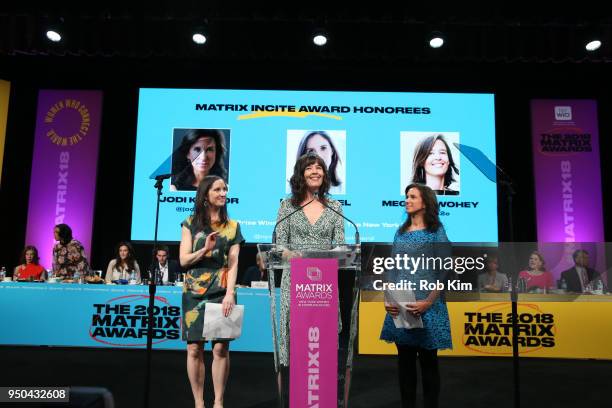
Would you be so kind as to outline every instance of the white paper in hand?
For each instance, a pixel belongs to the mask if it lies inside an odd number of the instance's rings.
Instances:
[[[421,317],[416,317],[407,311],[406,303],[414,303],[416,300],[413,290],[395,290],[393,291],[385,291],[384,293],[385,303],[398,307],[400,313],[395,317],[393,317],[394,324],[396,328],[403,328],[407,329],[418,328],[423,328],[423,323]]]
[[[206,303],[204,317],[203,337],[207,340],[220,339],[234,339],[240,337],[241,333],[244,313],[244,305],[235,305],[232,310],[231,314],[227,317],[223,316],[222,304],[216,303]]]

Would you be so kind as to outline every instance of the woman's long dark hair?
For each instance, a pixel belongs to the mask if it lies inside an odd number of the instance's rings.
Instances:
[[[429,187],[423,184],[413,183],[406,187],[405,192],[406,196],[411,188],[415,188],[419,190],[425,207],[424,222],[428,231],[432,232],[436,232],[440,227],[442,225],[439,219],[439,208],[437,198],[435,192]],[[399,232],[406,232],[411,225],[411,218],[408,214],[408,217],[404,223],[399,227]]]
[[[443,142],[446,148],[449,161],[449,166],[444,177],[444,187],[451,186],[449,185],[455,181],[453,174],[453,170],[458,175],[459,171],[455,163],[450,149],[448,144],[444,138],[443,135],[439,134],[440,135],[430,136],[419,143],[415,150],[413,161],[413,176],[412,181],[413,183],[426,184],[425,163],[436,141],[439,140]]]
[[[309,152],[307,148],[308,141],[315,135],[319,135],[325,139],[329,144],[332,150],[331,162],[328,169],[330,182],[331,186],[338,186],[342,184],[342,182],[339,177],[336,171],[337,169],[338,163],[340,163],[340,158],[337,149],[334,144],[330,136],[324,131],[312,131],[305,135],[302,139],[300,143],[298,148],[297,159],[305,154]]]
[[[26,252],[29,251],[33,251],[33,255],[32,264],[34,264],[38,265],[39,263],[39,256],[37,248],[35,246],[27,245],[23,250],[21,254],[20,260],[20,264],[26,264],[26,258],[25,260]]]
[[[60,244],[65,245],[72,241],[73,237],[72,233],[72,229],[66,224],[59,224],[54,227],[59,230],[58,233],[60,239],[59,240]]]
[[[216,175],[227,181],[227,172],[224,161],[226,149],[224,133],[220,130],[216,129],[189,129],[186,132],[179,147],[173,155],[172,164],[172,183],[178,190],[194,190],[193,184],[195,180],[191,160],[187,159],[190,148],[201,138],[208,137],[213,139],[215,143],[215,162],[210,170],[209,175]]]
[[[193,224],[196,231],[200,231],[207,227],[211,227],[210,209],[210,205],[208,201],[208,195],[211,188],[214,183],[219,180],[224,180],[220,177],[215,175],[208,175],[200,183],[197,190],[195,202],[195,209],[193,217]],[[219,211],[220,224],[226,225],[229,219],[228,217],[226,205],[224,204]]]
[[[134,250],[131,244],[126,241],[122,241],[116,246],[116,250],[115,267],[118,271],[123,262],[120,256],[119,251],[122,246],[128,247],[128,254],[125,260],[125,264],[127,268],[127,271],[135,271],[135,261]]]
[[[293,175],[289,179],[292,193],[291,202],[294,207],[299,207],[306,197],[308,189],[304,173],[307,167],[316,163],[322,167],[324,175],[322,184],[319,190],[319,200],[326,205],[327,201],[327,196],[330,186],[330,182],[328,172],[324,160],[315,153],[311,152],[303,155],[295,162]]]

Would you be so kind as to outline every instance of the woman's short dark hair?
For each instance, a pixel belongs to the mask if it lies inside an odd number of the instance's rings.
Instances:
[[[215,175],[209,175],[202,180],[198,187],[195,200],[195,207],[193,219],[193,224],[196,230],[200,231],[207,227],[211,227],[210,209],[210,205],[208,201],[208,194],[213,184],[219,180],[224,180],[220,177]],[[229,219],[228,217],[226,205],[225,204],[220,208],[219,215],[221,225],[226,225]]]
[[[331,162],[328,169],[329,173],[329,177],[331,186],[339,186],[342,182],[339,177],[337,173],[337,165],[341,162],[338,151],[330,136],[324,131],[311,131],[304,136],[301,141],[299,145],[297,155],[297,159],[305,154],[309,152],[307,148],[308,141],[314,136],[318,135],[324,138],[329,144],[332,150]]]
[[[20,264],[25,264],[26,262],[25,258],[26,256],[27,251],[31,251],[33,252],[33,256],[32,263],[37,265],[38,263],[39,265],[39,256],[38,251],[36,247],[31,245],[27,245],[29,246],[25,246],[25,247],[22,251],[20,259]]]
[[[456,174],[460,173],[454,161],[450,148],[443,135],[439,134],[430,136],[420,142],[415,149],[412,172],[413,175],[412,180],[413,183],[426,184],[426,176],[424,166],[430,152],[434,146],[435,142],[439,140],[443,142],[446,148],[449,161],[449,166],[444,177],[444,187],[449,187],[455,180],[453,174],[453,170]]]
[[[180,145],[173,155],[172,166],[172,184],[179,190],[197,190],[193,185],[195,180],[191,160],[187,159],[190,148],[201,138],[208,137],[213,139],[215,143],[215,162],[210,170],[209,175],[216,175],[227,181],[227,172],[224,161],[226,149],[224,132],[218,129],[188,129],[184,135]]]
[[[72,241],[73,237],[72,233],[72,229],[66,224],[58,224],[54,227],[58,229],[59,242],[63,245],[65,245]]]
[[[428,231],[432,232],[436,232],[440,227],[442,225],[439,219],[439,210],[437,198],[435,192],[429,187],[423,184],[413,183],[406,187],[405,191],[405,195],[407,195],[410,189],[415,188],[419,191],[425,207],[424,222]],[[398,230],[401,232],[406,232],[412,223],[410,215]]]
[[[124,246],[128,248],[128,254],[125,261],[126,266],[128,271],[132,271],[135,270],[135,259],[134,250],[131,244],[126,241],[122,241],[117,244],[115,252],[116,256],[115,261],[116,261],[115,266],[118,270],[121,263],[122,265],[122,260],[119,253],[120,247]]]
[[[310,152],[299,157],[294,166],[293,174],[289,180],[292,192],[291,201],[292,205],[296,207],[300,206],[302,202],[306,197],[308,188],[304,174],[307,167],[316,163],[322,167],[324,175],[322,183],[318,193],[319,195],[319,200],[326,204],[327,200],[327,196],[330,186],[329,174],[324,161],[320,156],[312,152]]]
[[[154,248],[153,255],[156,256],[159,251],[163,251],[166,252],[167,255],[169,255],[169,248],[167,245],[161,244]]]
[[[486,262],[495,261],[495,262],[499,262],[499,257],[497,253],[486,253],[485,255],[487,258]]]
[[[546,264],[545,260],[543,256],[539,251],[535,250],[531,252],[530,256],[531,258],[531,255],[536,255],[539,259],[542,265],[540,270],[538,271],[546,271]]]
[[[587,251],[583,249],[579,249],[575,251],[574,251],[572,255],[572,257],[574,261],[575,262],[577,258],[580,254],[583,254],[588,256],[588,251]]]

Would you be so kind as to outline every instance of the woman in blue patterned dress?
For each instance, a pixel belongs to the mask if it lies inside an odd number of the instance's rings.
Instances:
[[[203,342],[203,326],[206,303],[221,303],[224,315],[228,316],[235,304],[235,288],[240,244],[244,241],[238,223],[228,218],[226,206],[227,186],[220,176],[206,176],[200,183],[197,191],[194,214],[182,222],[182,237],[180,247],[180,263],[187,271],[183,288],[182,305],[182,337],[187,343],[187,369],[196,408],[204,407],[203,393],[205,371]],[[229,339],[211,339],[213,352],[212,375],[215,397],[214,408],[222,408],[225,386],[229,373]]]
[[[420,281],[425,280],[429,282],[445,281],[443,272],[435,269],[421,268],[415,271],[400,270],[392,277],[398,281],[404,279],[415,283],[417,290],[414,291],[416,302],[406,304],[407,311],[416,317],[422,317],[423,328],[404,329],[395,327],[393,318],[399,314],[399,308],[386,303],[385,308],[387,312],[380,338],[388,342],[395,342],[398,352],[398,363],[399,379],[402,407],[415,407],[417,378],[416,369],[416,359],[420,362],[422,376],[424,403],[425,408],[438,407],[438,400],[440,381],[437,357],[437,350],[452,348],[448,311],[442,295],[438,290],[429,291],[418,290]],[[410,257],[450,257],[450,245],[440,244],[449,242],[438,215],[438,205],[435,193],[429,187],[419,184],[411,184],[405,189],[406,197],[405,203],[408,218],[395,234],[392,256],[406,254]]]

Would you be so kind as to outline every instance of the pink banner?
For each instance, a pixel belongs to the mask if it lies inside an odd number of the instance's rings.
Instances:
[[[290,407],[298,408],[315,407],[337,407],[338,332],[338,264],[336,259],[298,259],[291,259],[290,350]]]
[[[47,268],[51,267],[52,249],[54,242],[53,229],[56,224],[69,224],[73,232],[73,237],[81,242],[89,259],[92,233],[101,116],[102,112],[102,91],[54,90],[41,90],[39,94],[31,177],[26,240],[26,245],[34,245],[38,249],[41,265]]]
[[[532,124],[532,143],[536,201],[537,235],[540,250],[545,260],[546,266],[557,280],[561,272],[574,266],[572,255],[578,249],[586,250],[590,256],[591,267],[595,267],[599,272],[605,269],[605,250],[602,244],[604,240],[600,158],[597,109],[596,100],[531,100]],[[552,242],[565,242],[565,245],[545,245]]]
[[[593,100],[533,100],[531,104],[532,118],[532,138],[537,220],[537,236],[539,242],[600,242],[604,241],[600,160],[597,113],[597,103]]]

